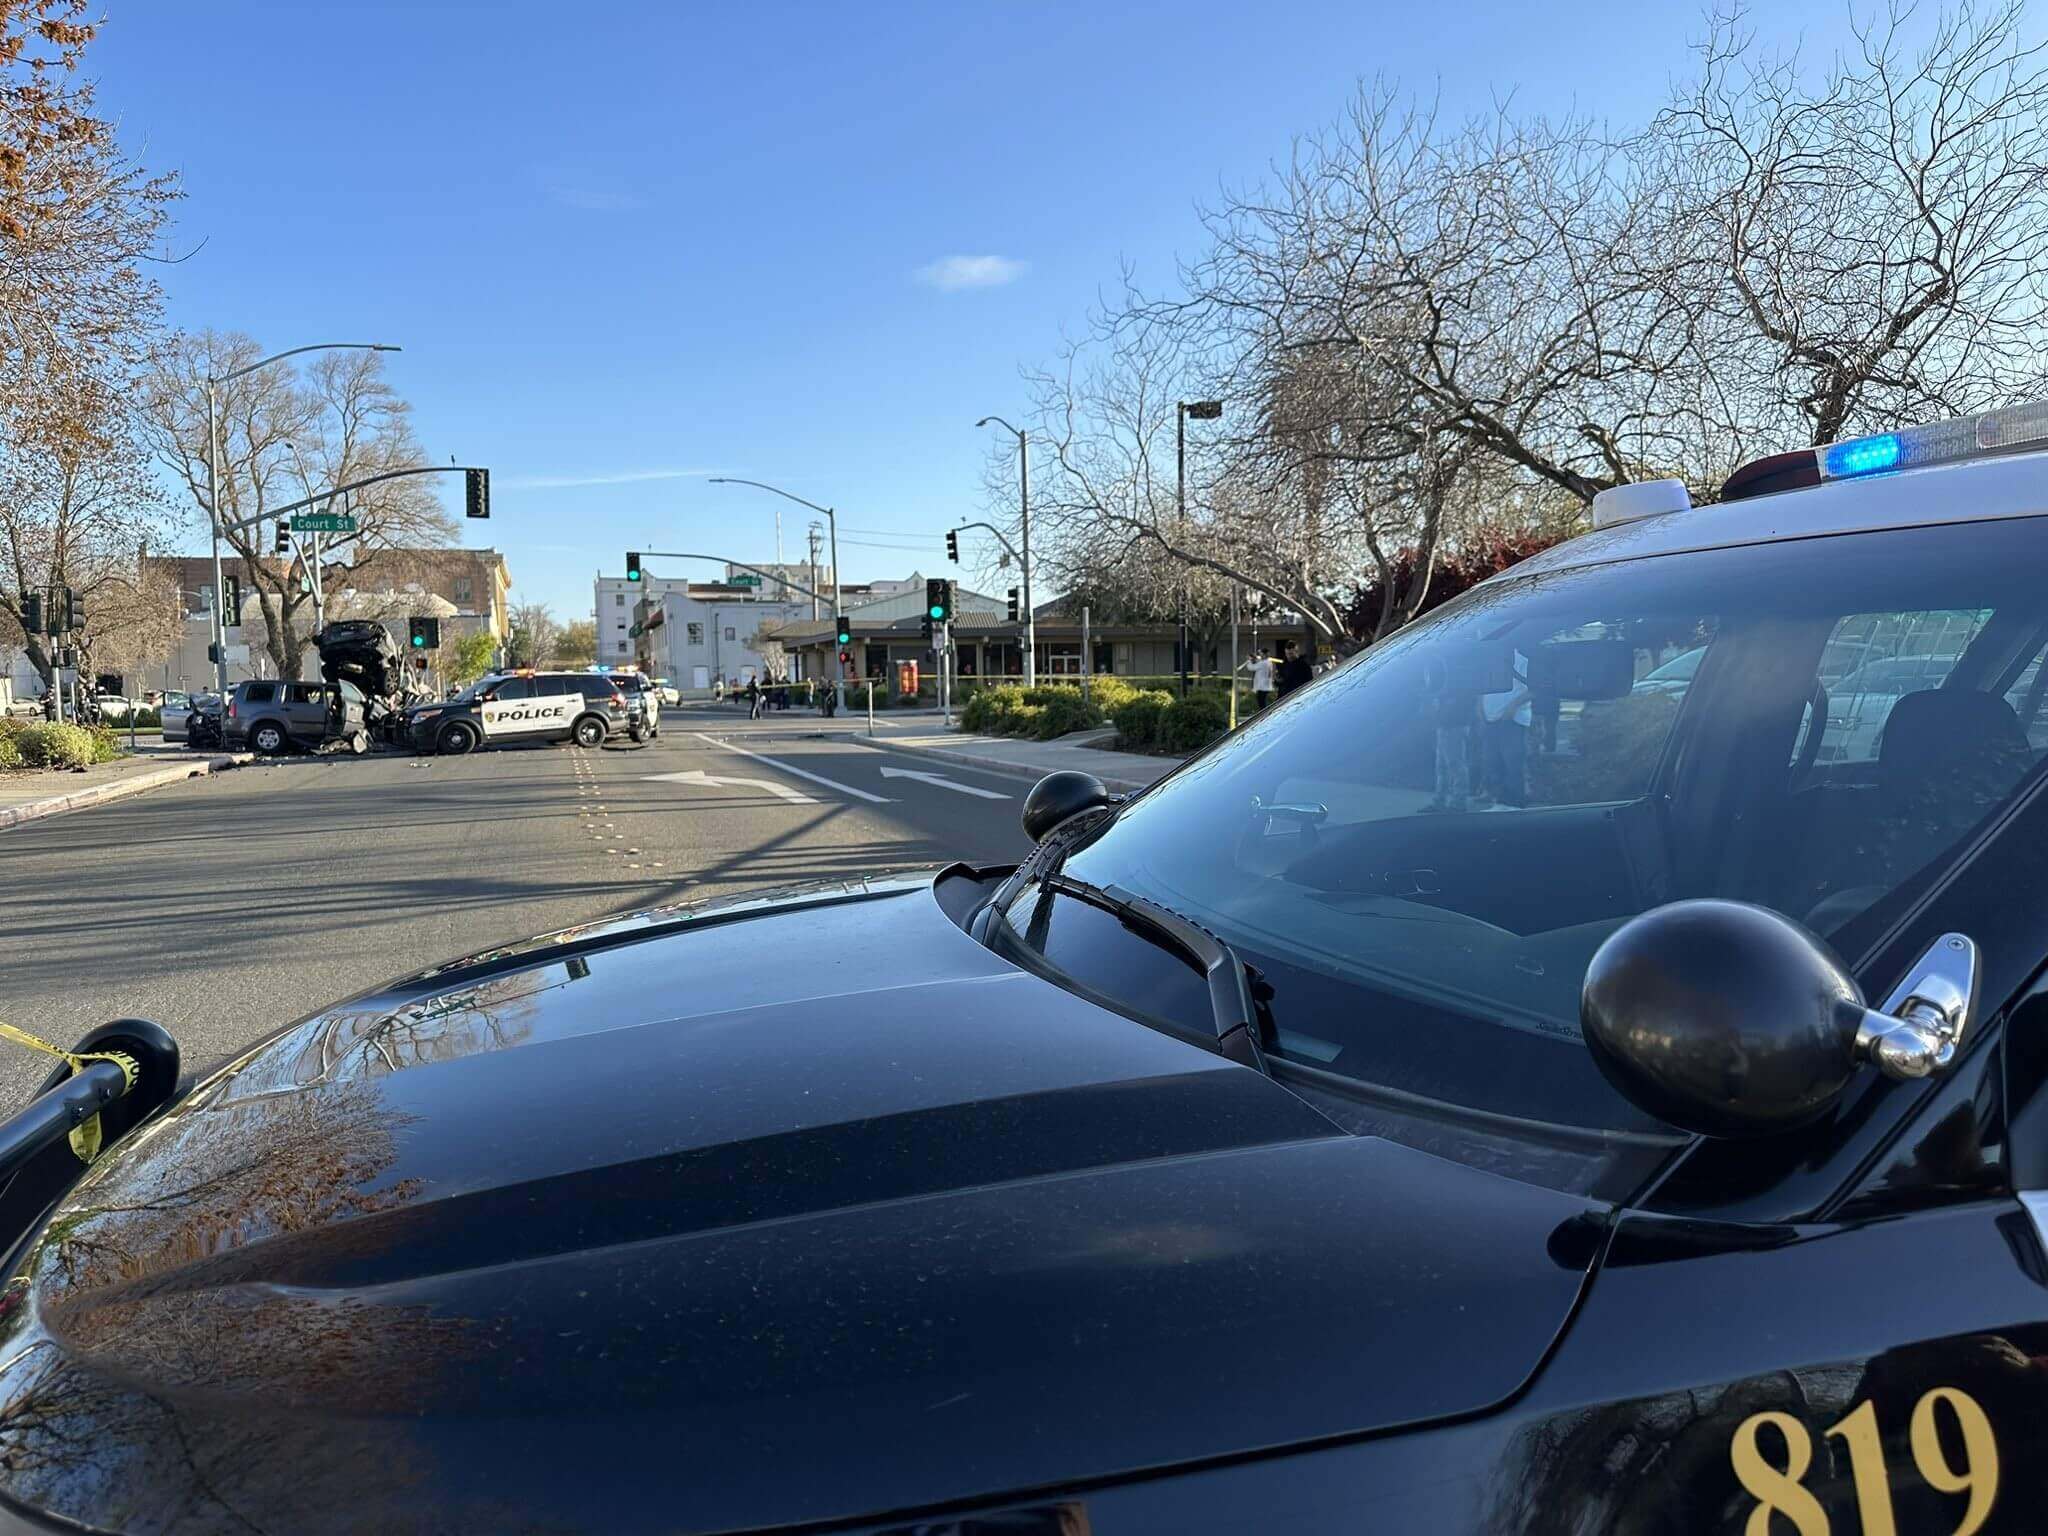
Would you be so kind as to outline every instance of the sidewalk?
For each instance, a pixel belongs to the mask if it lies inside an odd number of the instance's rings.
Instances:
[[[189,778],[234,768],[252,760],[252,753],[199,753],[161,743],[140,745],[135,755],[79,771],[56,770],[0,775],[0,829],[133,795]]]
[[[1093,774],[1113,791],[1130,792],[1144,788],[1179,766],[1181,759],[1115,751],[1096,744],[1114,739],[1114,730],[1093,729],[1048,742],[1008,737],[946,733],[869,738],[860,733],[852,739],[878,747],[940,761],[962,763],[1038,776],[1058,770],[1073,769]]]

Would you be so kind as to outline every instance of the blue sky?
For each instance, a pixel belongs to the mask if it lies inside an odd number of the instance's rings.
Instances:
[[[109,22],[92,60],[104,103],[151,166],[184,177],[174,245],[190,257],[164,271],[175,324],[244,329],[272,348],[330,339],[399,342],[391,367],[431,458],[492,465],[495,509],[486,539],[508,554],[517,596],[547,600],[564,619],[587,615],[594,572],[619,572],[627,547],[711,548],[747,561],[772,557],[774,498],[702,483],[707,472],[767,479],[840,511],[847,580],[943,569],[942,529],[979,510],[984,414],[1023,409],[1019,366],[1049,361],[1126,259],[1157,280],[1197,241],[1194,204],[1262,169],[1340,111],[1360,76],[1389,75],[1462,111],[1509,92],[1530,108],[1586,107],[1627,123],[1649,110],[1703,25],[1697,6],[1649,3],[1275,4],[746,4],[339,3],[335,0],[106,0]],[[1845,35],[1843,6],[1776,0],[1760,12],[1765,35],[1825,52]],[[925,538],[922,549],[862,547],[851,529]],[[799,559],[805,515],[785,505],[785,550]]]

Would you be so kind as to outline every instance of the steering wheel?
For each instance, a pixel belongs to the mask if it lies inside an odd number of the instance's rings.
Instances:
[[[1790,785],[1794,790],[1805,779],[1815,764],[1827,723],[1829,696],[1824,686],[1816,678],[1808,703],[1811,723],[1790,774]]]

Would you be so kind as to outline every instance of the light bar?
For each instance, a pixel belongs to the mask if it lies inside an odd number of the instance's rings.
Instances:
[[[1850,478],[2023,450],[2048,445],[2048,400],[2018,405],[1976,416],[1926,424],[1888,433],[1847,440],[1815,450],[1824,480]]]

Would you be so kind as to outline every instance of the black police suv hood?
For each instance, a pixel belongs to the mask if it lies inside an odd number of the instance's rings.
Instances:
[[[105,1531],[710,1531],[871,1516],[1481,1410],[1515,1391],[1563,1324],[1584,1276],[1549,1239],[1586,1206],[1375,1139],[1349,1137],[1273,1081],[1021,973],[970,940],[919,887],[492,955],[317,1017],[258,1048],[104,1159],[57,1211],[0,1298],[0,1500]]]

